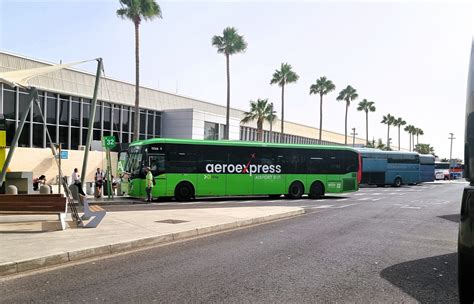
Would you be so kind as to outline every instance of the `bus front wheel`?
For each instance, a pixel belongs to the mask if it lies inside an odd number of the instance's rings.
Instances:
[[[301,198],[304,193],[304,189],[303,185],[299,182],[294,182],[290,185],[289,190],[288,197],[292,199],[297,199]]]
[[[311,186],[309,194],[309,197],[313,199],[317,199],[321,198],[324,194],[324,187],[321,182],[315,181]]]
[[[394,181],[393,186],[396,187],[400,187],[402,183],[402,181],[400,177],[397,177]]]
[[[189,201],[194,195],[194,190],[193,186],[189,183],[185,182],[181,182],[183,183],[178,184],[175,189],[175,197],[177,201],[182,202]]]

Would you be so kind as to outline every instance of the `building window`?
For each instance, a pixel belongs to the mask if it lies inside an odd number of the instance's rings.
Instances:
[[[3,99],[3,113],[6,119],[10,119],[14,120],[16,119],[15,115],[16,103],[16,99],[15,97],[16,93],[12,91],[6,90],[4,88]]]
[[[113,130],[116,131],[120,131],[120,122],[121,124],[120,115],[120,106],[116,105],[115,104],[113,111]]]
[[[80,103],[76,102],[71,102],[71,126],[75,126],[79,127],[80,125]]]
[[[86,99],[83,99],[82,108],[82,126],[84,127],[88,127],[89,125],[90,112],[91,110],[90,100]]]
[[[140,126],[139,125],[140,134],[145,134],[146,132],[146,111],[144,110],[140,110],[140,118],[139,122]]]
[[[28,95],[29,94],[20,93],[19,96],[19,115],[18,119],[21,120],[22,116],[23,115],[25,111],[27,111],[30,104],[30,99]],[[27,116],[26,121],[30,121],[30,116],[31,112],[29,112]]]
[[[41,114],[45,115],[44,114],[44,96],[41,96],[40,94],[38,101],[36,102],[35,100],[33,107],[33,120],[34,122],[43,123],[43,118],[42,120]],[[38,104],[39,102],[39,107],[41,108],[38,108]],[[41,113],[40,111],[41,109]]]
[[[204,124],[204,139],[207,140],[218,140],[219,138],[219,125],[218,123],[206,122]]]
[[[68,128],[66,127],[60,127],[59,130],[59,143],[61,143],[63,148],[64,149],[68,149],[69,145],[68,130]]]
[[[38,124],[34,123],[33,126],[33,147],[39,148],[43,148],[44,146],[44,125],[42,124]]]
[[[101,124],[102,118],[102,109],[101,102],[99,101],[97,101],[96,106],[96,110],[94,118],[94,128],[96,129],[100,129],[102,128]]]
[[[128,107],[124,107],[123,109],[122,118],[122,131],[125,132],[129,132],[130,125],[129,122],[130,122],[129,117],[130,113]]]
[[[161,137],[161,115],[157,113],[156,112],[155,121],[155,128],[154,133],[155,137]]]
[[[57,100],[53,94],[48,93],[47,98],[47,113],[46,117],[47,123],[52,124],[56,124],[57,108]]]
[[[111,108],[109,103],[104,103],[104,109],[103,107],[104,112],[104,116],[103,117],[104,122],[103,126],[104,130],[110,130],[111,128]]]
[[[71,127],[71,149],[76,150],[78,149],[79,144],[79,140],[80,128]]]
[[[147,129],[147,133],[149,138],[153,138],[154,119],[154,115],[153,111],[148,111],[147,120],[148,118]]]
[[[69,124],[69,100],[61,99],[60,98],[59,107],[60,105],[59,112],[59,124],[66,126],[70,125]]]
[[[51,125],[47,125],[47,129],[51,138],[51,143],[49,140],[47,136],[46,137],[46,143],[48,147],[50,143],[56,144],[57,143],[56,136],[56,126]]]

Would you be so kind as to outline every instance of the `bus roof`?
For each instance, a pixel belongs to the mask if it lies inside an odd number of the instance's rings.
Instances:
[[[358,149],[355,149],[364,155],[369,155],[374,154],[374,155],[378,154],[378,155],[382,154],[389,155],[420,155],[416,152],[412,152],[396,151],[386,151],[373,148],[356,148]]]
[[[138,146],[143,145],[160,143],[175,144],[202,144],[206,145],[229,146],[243,146],[247,147],[249,146],[258,147],[291,148],[299,148],[304,149],[313,148],[328,149],[347,150],[357,152],[355,149],[349,147],[343,146],[316,145],[294,144],[267,143],[263,142],[250,142],[244,141],[222,140],[207,140],[185,139],[159,138],[150,139],[137,141],[131,143],[130,146]]]

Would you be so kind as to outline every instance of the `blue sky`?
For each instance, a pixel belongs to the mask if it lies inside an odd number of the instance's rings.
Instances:
[[[350,106],[348,128],[356,127],[359,136],[365,134],[365,115],[356,111],[357,103],[364,98],[375,101],[377,110],[370,118],[369,136],[386,140],[387,127],[380,123],[382,116],[391,113],[424,130],[420,142],[431,143],[441,157],[449,157],[448,132],[455,133],[453,156],[462,157],[464,117],[468,63],[473,32],[474,8],[472,2],[406,2],[261,1],[247,2],[213,1],[209,2],[189,1],[159,1],[164,19],[143,23],[141,27],[141,81],[143,85],[225,105],[225,60],[211,45],[211,37],[222,32],[225,26],[235,26],[248,42],[248,51],[231,57],[231,105],[246,111],[250,99],[268,98],[280,109],[280,88],[269,85],[272,73],[283,62],[289,62],[300,77],[298,83],[287,86],[285,104],[285,119],[314,126],[319,126],[319,99],[309,95],[309,87],[319,76],[326,76],[336,84],[336,91],[325,97],[323,128],[344,133],[344,103],[336,101],[337,93],[349,84],[356,88],[361,98]],[[64,62],[103,57],[107,75],[125,81],[134,82],[134,40],[132,23],[117,18],[115,12],[119,6],[118,1],[18,1],[0,0],[0,49],[52,62]],[[402,131],[402,146],[408,147],[408,135]],[[391,129],[391,136],[397,144],[396,131]],[[82,66],[87,70],[94,71],[94,66]]]

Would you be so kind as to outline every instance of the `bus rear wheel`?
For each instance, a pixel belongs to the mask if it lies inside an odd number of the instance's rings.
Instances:
[[[294,182],[290,185],[289,190],[288,197],[291,199],[297,199],[301,198],[304,193],[304,187],[302,183],[298,182]]]
[[[313,199],[317,199],[321,198],[324,194],[324,187],[322,183],[317,181],[311,185],[311,186],[309,194],[309,197]]]
[[[194,189],[192,185],[190,183],[186,182],[181,182],[183,183],[178,184],[175,189],[175,197],[177,201],[182,202],[189,201],[193,196],[194,198]]]
[[[400,177],[397,177],[394,181],[393,186],[396,187],[400,187],[402,183],[402,181]]]

